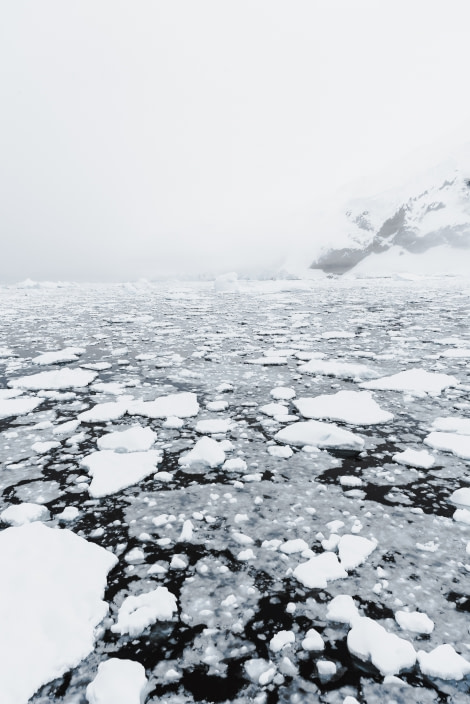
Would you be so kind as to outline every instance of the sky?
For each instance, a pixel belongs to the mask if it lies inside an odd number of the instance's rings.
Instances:
[[[359,186],[412,152],[424,154],[447,135],[464,133],[470,125],[470,97],[468,89],[468,49],[470,34],[470,3],[466,0],[105,0],[16,0],[4,4],[0,29],[0,281],[43,280],[113,281],[230,271],[255,272],[282,264],[286,255],[296,249],[308,259],[322,246],[332,244],[315,225],[316,212],[350,182]]]

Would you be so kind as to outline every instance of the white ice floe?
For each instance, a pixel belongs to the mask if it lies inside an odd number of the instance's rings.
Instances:
[[[314,419],[329,419],[352,424],[367,425],[389,422],[393,419],[393,414],[382,410],[373,398],[371,393],[366,391],[353,391],[343,390],[334,394],[300,398],[293,402],[296,407],[305,418]]]
[[[106,402],[97,404],[91,408],[79,414],[77,417],[80,422],[93,423],[99,423],[121,419],[127,412],[128,403],[121,401],[116,401],[114,402]]]
[[[144,428],[137,425],[122,431],[116,431],[100,437],[97,442],[99,450],[117,450],[129,452],[144,452],[151,449],[157,438],[157,434],[149,427]]]
[[[312,358],[309,362],[298,367],[299,372],[306,374],[331,376],[343,379],[350,379],[358,381],[369,379],[375,379],[380,375],[373,369],[361,364],[333,361],[335,360],[325,361]]]
[[[426,676],[439,678],[447,680],[460,680],[470,673],[470,662],[457,653],[451,644],[443,644],[438,646],[428,653],[422,650],[418,651],[417,657],[421,671]]]
[[[343,566],[339,563],[336,555],[331,552],[325,552],[311,558],[310,560],[297,566],[293,572],[293,576],[306,587],[312,589],[323,589],[327,587],[329,581],[345,578],[348,576]]]
[[[325,644],[322,637],[319,632],[312,628],[308,630],[301,644],[303,650],[310,651],[317,651],[319,652],[324,650]]]
[[[440,432],[431,432],[424,440],[425,444],[437,450],[449,452],[463,459],[470,460],[470,435],[462,435],[454,433]]]
[[[271,682],[276,674],[276,668],[272,662],[259,658],[253,658],[245,662],[244,665],[245,670],[249,678],[253,683],[265,686]]]
[[[0,609],[0,676],[2,701],[12,704],[25,704],[42,685],[61,676],[78,665],[94,649],[95,629],[108,612],[108,606],[103,600],[107,574],[118,560],[113,554],[67,530],[52,529],[37,521],[20,527],[8,528],[0,533],[0,563],[6,567],[2,574]]]
[[[85,352],[85,348],[73,347],[69,347],[61,350],[53,351],[42,354],[32,359],[32,362],[39,365],[50,365],[60,363],[66,363],[78,361],[79,356]]]
[[[0,520],[13,526],[18,526],[36,521],[47,521],[49,518],[49,512],[46,507],[38,504],[25,502],[20,504],[10,506],[0,513]]]
[[[32,448],[33,451],[39,454],[44,454],[48,452],[52,449],[54,449],[60,446],[60,442],[56,441],[40,441],[33,443]]]
[[[304,540],[299,538],[300,539],[295,539],[289,540],[280,545],[279,550],[286,554],[292,554],[302,552],[309,549],[308,543]]]
[[[326,331],[321,334],[322,338],[327,340],[336,339],[346,339],[355,337],[355,333],[346,331],[332,330],[334,331]]]
[[[276,400],[289,400],[295,397],[296,393],[294,389],[290,387],[276,387],[270,391],[270,395]]]
[[[377,546],[377,542],[357,535],[346,534],[340,537],[338,545],[338,552],[341,565],[347,570],[352,570],[364,563],[367,558]]]
[[[162,458],[160,452],[156,451],[119,453],[107,450],[100,450],[85,456],[80,462],[86,468],[93,479],[88,489],[91,497],[98,498],[110,495],[139,482],[149,475],[155,472],[155,468]]]
[[[281,458],[288,459],[293,455],[293,451],[288,445],[284,446],[272,445],[267,448],[268,452],[271,456]]]
[[[77,519],[80,514],[79,508],[72,506],[68,507],[64,508],[62,512],[58,514],[56,514],[55,518],[60,521],[71,522]]]
[[[465,487],[457,490],[453,492],[449,499],[450,502],[460,507],[470,508],[470,487]]]
[[[359,618],[359,613],[356,605],[353,599],[350,595],[338,595],[330,601],[327,607],[326,619],[340,623],[345,623],[352,625],[355,619]]]
[[[407,466],[424,469],[429,469],[435,464],[435,457],[426,450],[419,451],[407,448],[405,451],[393,455],[392,460],[397,463]]]
[[[241,458],[232,458],[225,461],[223,465],[223,469],[229,471],[238,471],[245,472],[247,469],[247,465],[246,461]]]
[[[293,631],[281,630],[274,635],[271,639],[269,645],[270,649],[274,652],[279,652],[286,647],[294,643],[295,643],[295,635]]]
[[[0,400],[6,399],[10,399],[15,398],[19,396],[24,393],[23,390],[19,389],[9,389],[1,388],[0,391]]]
[[[70,421],[67,421],[58,425],[54,426],[52,430],[53,435],[64,435],[64,436],[68,435],[73,434],[80,424],[80,420],[74,420]]]
[[[470,510],[460,508],[455,511],[453,515],[453,519],[457,522],[467,524],[465,525],[470,525]]]
[[[286,416],[288,411],[286,406],[282,404],[270,403],[260,407],[260,412],[271,417],[280,416]]]
[[[160,621],[167,621],[172,619],[174,614],[177,610],[177,601],[175,595],[170,592],[166,587],[158,587],[154,590],[137,596],[132,595],[125,598],[118,612],[118,621],[110,628],[113,632],[122,634],[129,634],[132,638],[140,635],[148,626]]]
[[[31,375],[16,378],[9,381],[8,386],[15,388],[19,388],[33,390],[56,390],[72,388],[80,388],[88,386],[97,376],[96,372],[89,371],[79,368],[72,369],[68,368],[63,368],[59,370],[46,371]]]
[[[420,634],[431,634],[434,628],[434,622],[424,613],[415,611],[409,612],[400,610],[395,613],[395,618],[401,629]]]
[[[228,419],[205,419],[197,422],[195,429],[197,433],[204,434],[224,434],[230,431],[233,426],[232,420]]]
[[[139,415],[151,418],[166,418],[173,417],[184,418],[193,417],[197,415],[199,411],[199,407],[196,394],[189,392],[183,392],[160,397],[152,401],[135,401],[129,404],[128,412],[132,415]]]
[[[317,447],[321,449],[337,449],[359,451],[363,449],[364,445],[364,441],[361,437],[341,428],[333,424],[312,420],[310,421],[302,421],[296,422],[280,430],[274,437],[277,441],[296,446],[303,446],[307,445]]]
[[[208,411],[215,412],[221,412],[227,409],[229,405],[227,401],[214,401],[206,403],[206,407]]]
[[[251,360],[246,360],[246,363],[254,365],[273,366],[283,365],[287,364],[287,358],[283,356],[265,356]]]
[[[87,686],[86,695],[89,704],[141,704],[148,681],[145,672],[145,668],[138,662],[126,659],[112,658],[101,663],[98,668],[98,672],[94,680]]]
[[[44,400],[40,398],[30,397],[22,397],[20,398],[0,398],[0,419],[3,419],[28,414],[38,407]]]
[[[450,417],[437,417],[432,424],[432,430],[434,431],[455,433],[461,435],[470,435],[470,418]]]
[[[458,385],[458,379],[450,375],[439,373],[431,372],[418,368],[414,368],[387,377],[365,382],[360,385],[364,388],[374,390],[384,390],[421,393],[437,394],[441,393],[444,389]]]
[[[164,428],[177,430],[182,428],[184,425],[184,420],[180,418],[174,416],[170,416],[164,421],[163,426]]]
[[[219,442],[208,437],[202,437],[187,454],[180,457],[178,461],[180,465],[186,465],[190,466],[194,464],[201,464],[213,468],[222,465],[225,460],[225,453]]]
[[[383,626],[368,617],[360,617],[354,621],[353,626],[347,637],[347,646],[352,655],[364,661],[370,660],[375,667],[384,675],[395,675],[404,670],[412,668],[416,661],[416,653],[412,643],[394,634],[388,633]]]

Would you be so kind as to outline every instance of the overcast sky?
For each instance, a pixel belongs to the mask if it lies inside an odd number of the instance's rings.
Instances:
[[[26,279],[121,280],[192,271],[256,269],[282,259],[289,247],[316,249],[323,235],[314,228],[316,209],[339,188],[384,166],[470,121],[469,75],[470,1],[462,0],[12,0],[3,4],[0,26],[0,282]]]

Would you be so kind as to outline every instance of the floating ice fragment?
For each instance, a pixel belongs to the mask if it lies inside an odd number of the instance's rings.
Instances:
[[[449,452],[463,459],[470,460],[470,435],[462,435],[454,433],[442,432],[432,432],[424,439],[424,443],[438,450]]]
[[[18,377],[9,381],[7,385],[13,388],[18,388],[34,390],[57,390],[71,388],[79,388],[87,386],[96,378],[97,373],[79,368],[74,369],[66,368],[58,370],[42,372],[28,376]]]
[[[424,613],[415,611],[411,612],[403,611],[396,611],[395,618],[401,629],[421,634],[430,634],[434,628],[434,622]]]
[[[134,426],[126,430],[112,432],[97,439],[97,445],[100,450],[120,450],[129,452],[136,451],[142,452],[149,450],[155,442],[157,435],[151,428],[138,426]]]
[[[177,610],[177,603],[175,595],[170,592],[166,587],[159,586],[155,590],[136,596],[132,595],[125,598],[119,610],[117,623],[112,626],[111,630],[122,635],[128,633],[131,637],[135,637],[141,634],[148,626],[153,624],[158,621],[168,621],[172,619],[173,615]]]
[[[187,454],[179,458],[179,464],[182,465],[202,464],[213,468],[222,465],[225,460],[225,453],[224,451],[218,442],[208,437],[202,437]]]
[[[337,449],[359,451],[363,449],[364,445],[364,440],[360,437],[333,424],[325,423],[318,421],[313,420],[309,421],[301,421],[294,423],[278,432],[274,437],[277,441],[296,446],[312,446],[324,449]]]
[[[331,552],[325,552],[299,565],[293,570],[293,576],[306,587],[312,589],[323,589],[327,587],[329,581],[345,578],[348,576],[343,566],[339,563],[336,555]]]
[[[359,617],[359,613],[352,597],[348,595],[338,595],[331,600],[327,607],[326,619],[340,623],[346,623],[352,625],[355,619]]]
[[[135,661],[124,659],[112,658],[99,664],[97,677],[87,686],[86,695],[89,704],[141,704],[146,687],[148,682],[143,665]]]
[[[303,649],[307,651],[323,651],[325,647],[325,644],[322,637],[319,632],[312,628],[307,631],[306,635],[301,644]]]
[[[371,393],[366,391],[353,391],[343,390],[334,394],[300,398],[293,402],[296,407],[305,418],[316,419],[330,419],[358,425],[370,425],[388,422],[393,419],[393,414],[382,410],[373,398]]]
[[[90,453],[81,460],[81,464],[87,469],[93,479],[88,488],[91,497],[98,498],[110,495],[139,482],[153,472],[162,458],[161,454],[157,451],[118,453],[107,450]]]
[[[0,419],[3,419],[27,414],[31,412],[40,405],[44,400],[40,398],[23,397],[21,398],[0,398]]]
[[[362,383],[361,386],[367,389],[416,392],[421,393],[438,394],[448,387],[457,386],[459,382],[454,376],[432,372],[417,368],[413,368],[390,376]]]
[[[470,662],[457,653],[453,647],[449,643],[438,646],[428,653],[422,650],[418,651],[417,656],[420,668],[422,673],[430,677],[435,677],[447,680],[460,680],[470,673]]]
[[[132,415],[139,415],[151,418],[166,418],[173,417],[184,418],[196,416],[199,411],[199,407],[196,394],[189,392],[181,392],[183,393],[172,394],[158,398],[153,401],[134,401],[129,404],[128,412]]]
[[[392,460],[397,463],[417,468],[428,469],[434,465],[436,459],[426,450],[419,451],[411,449],[406,449],[404,452],[393,454]]]
[[[362,564],[377,546],[377,542],[357,535],[346,534],[342,536],[338,544],[338,551],[341,564],[346,570],[353,570]]]
[[[36,521],[47,521],[49,518],[49,512],[46,507],[38,504],[25,502],[20,504],[10,506],[0,513],[0,519],[5,523],[15,526],[19,526]]]
[[[274,635],[270,641],[269,645],[270,649],[274,652],[278,652],[295,642],[295,635],[293,631],[281,630]]]
[[[359,617],[354,621],[352,629],[348,632],[347,643],[349,651],[355,656],[364,661],[371,660],[372,664],[385,676],[397,674],[403,670],[412,668],[416,661],[416,651],[410,642],[386,631],[384,627],[367,617]]]

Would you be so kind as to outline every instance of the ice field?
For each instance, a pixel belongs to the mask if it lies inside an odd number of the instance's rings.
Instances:
[[[373,704],[377,702],[462,704],[470,700],[470,284],[468,279],[342,280],[251,282],[215,287],[212,283],[0,288],[1,325],[0,352],[0,704],[183,704],[195,702]]]

